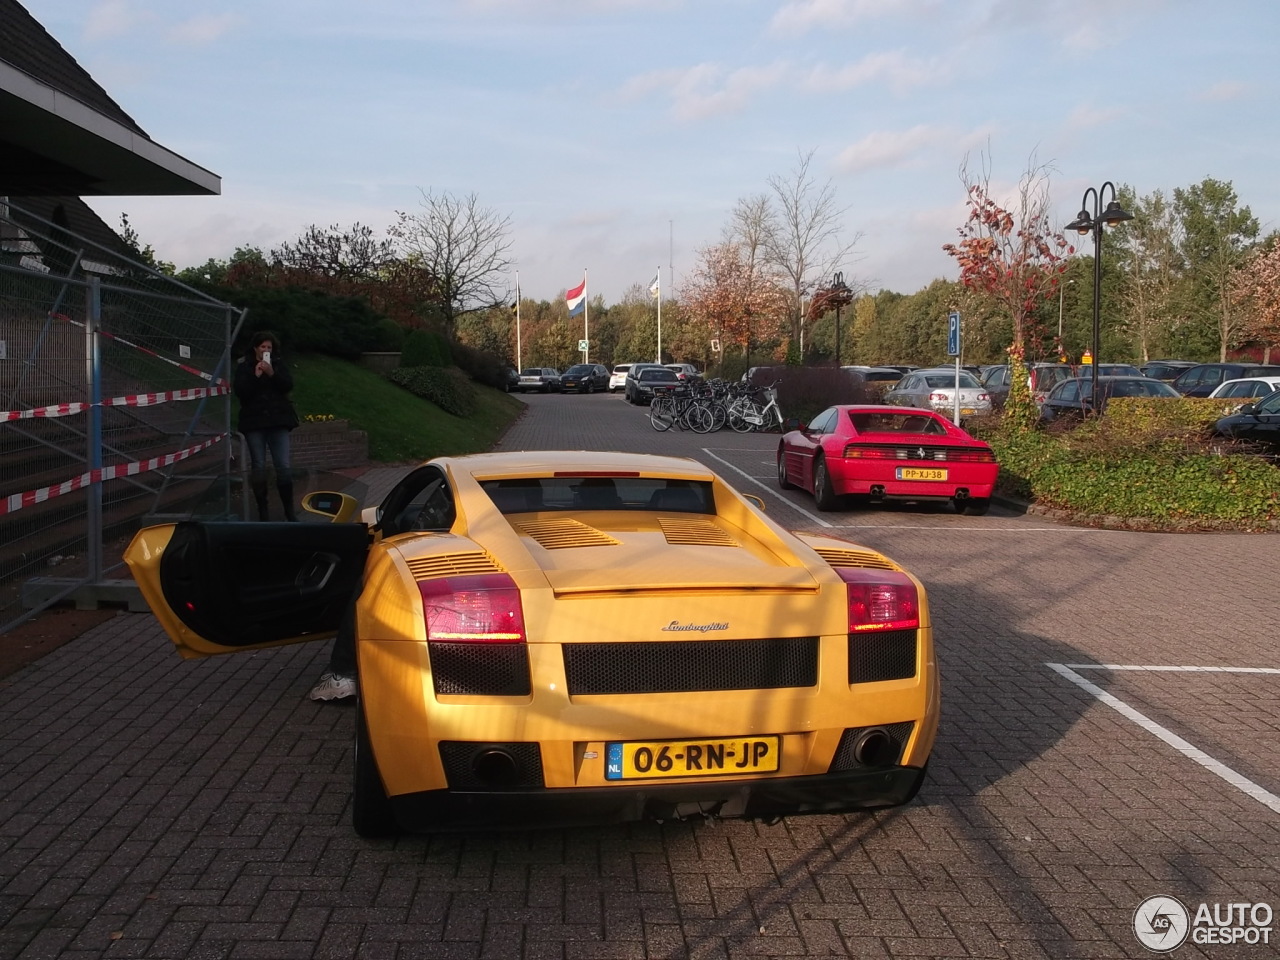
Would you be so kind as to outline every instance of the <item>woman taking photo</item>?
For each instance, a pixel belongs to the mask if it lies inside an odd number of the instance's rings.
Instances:
[[[238,429],[245,437],[250,456],[250,480],[256,501],[259,520],[269,520],[267,454],[269,450],[276,475],[276,486],[282,502],[285,521],[296,521],[293,500],[293,486],[290,468],[290,431],[298,425],[298,417],[289,396],[293,386],[292,376],[280,355],[280,343],[273,333],[262,331],[252,337],[250,351],[238,366],[234,378],[234,392],[240,403]]]

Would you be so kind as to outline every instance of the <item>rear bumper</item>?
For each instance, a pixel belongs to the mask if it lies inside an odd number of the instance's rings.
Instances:
[[[656,784],[610,787],[536,789],[484,792],[437,790],[390,797],[397,822],[407,831],[427,833],[480,828],[525,828],[713,818],[775,819],[784,816],[811,814],[834,814],[896,806],[912,800],[926,775],[923,768],[897,766],[877,769],[810,776],[745,781]]]

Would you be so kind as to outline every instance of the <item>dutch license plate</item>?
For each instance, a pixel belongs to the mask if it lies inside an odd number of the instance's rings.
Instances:
[[[727,776],[773,772],[779,770],[780,740],[779,736],[762,736],[704,740],[641,742],[613,742],[606,745],[605,780],[626,780],[683,777]]]
[[[976,411],[976,408],[961,408],[961,414],[966,416],[975,415]]]
[[[948,472],[946,468],[908,468],[904,467],[896,469],[896,478],[900,480],[946,481]]]

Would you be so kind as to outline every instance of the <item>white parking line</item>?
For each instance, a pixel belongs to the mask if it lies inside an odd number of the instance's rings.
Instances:
[[[748,473],[715,453],[709,448],[701,448],[703,453],[719,462],[765,492],[788,508],[802,515],[820,526],[835,529],[861,529],[930,530],[953,529],[965,532],[1015,533],[1049,532],[1088,533],[1093,534],[1123,532],[1091,528],[980,526],[967,526],[959,528],[948,528],[936,525],[908,525],[893,523],[833,523],[795,504],[763,480]]]
[[[1113,671],[1189,672],[1260,674],[1280,674],[1280,668],[1243,667],[1198,666],[1097,664],[1068,664],[1062,665],[1073,670],[1084,670],[1093,669]]]
[[[1280,671],[1267,668],[1205,668],[1183,667],[1122,667],[1115,665],[1078,664],[1068,665],[1049,662],[1045,665],[1072,682],[1184,755],[1275,812],[1280,814],[1280,797],[1200,750],[1187,741],[1086,679],[1072,668],[1103,669],[1161,670],[1195,672],[1231,672],[1250,673],[1257,672],[1276,673]]]

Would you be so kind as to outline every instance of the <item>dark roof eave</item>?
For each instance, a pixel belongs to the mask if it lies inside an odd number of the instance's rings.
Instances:
[[[111,196],[220,195],[221,178],[171,151],[136,131],[0,60],[0,149],[0,168],[0,195],[24,196],[49,195]],[[50,170],[73,171],[75,183],[48,183]]]

